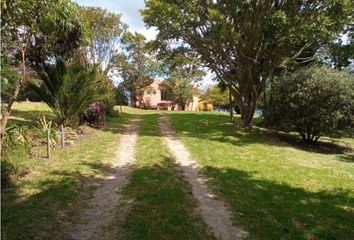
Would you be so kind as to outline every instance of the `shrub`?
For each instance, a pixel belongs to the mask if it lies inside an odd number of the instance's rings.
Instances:
[[[104,124],[105,116],[105,108],[104,103],[96,101],[98,102],[93,102],[87,110],[85,111],[84,116],[84,120],[88,122],[90,124],[96,126],[101,126]]]
[[[286,130],[297,131],[306,142],[311,143],[317,142],[320,137],[325,134],[329,134],[337,130],[345,130],[352,129],[354,124],[354,80],[353,75],[347,73],[334,70],[324,66],[318,67],[315,66],[299,70],[292,74],[275,79],[270,94],[272,95],[271,100],[265,109],[265,122]]]
[[[113,92],[106,78],[95,70],[87,70],[79,66],[72,65],[68,66],[62,61],[58,61],[55,65],[46,65],[41,73],[42,84],[39,86],[35,84],[30,84],[30,86],[53,111],[59,122],[67,126],[76,126],[79,122],[79,116],[89,107],[92,102],[100,100],[104,100],[112,96]]]
[[[49,143],[51,147],[55,147],[58,145],[58,141],[57,132],[53,126],[53,125],[52,121],[47,121],[45,115],[42,115],[38,120],[38,129],[42,138],[47,139],[48,135],[49,137]]]
[[[29,142],[26,136],[27,130],[20,126],[14,123],[10,123],[5,130],[4,139],[4,143],[1,154],[1,183],[3,187],[7,187],[12,183],[14,178],[20,174],[25,168],[21,162],[24,156],[26,156],[29,149]]]
[[[24,128],[14,123],[10,123],[6,128],[4,138],[5,136],[5,143],[4,141],[5,146],[14,145],[20,144],[25,145],[28,143],[25,132]]]

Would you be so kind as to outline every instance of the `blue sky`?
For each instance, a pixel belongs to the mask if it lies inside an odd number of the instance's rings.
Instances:
[[[139,10],[144,8],[144,0],[74,0],[77,4],[84,6],[94,6],[104,8],[111,12],[118,13],[122,14],[122,21],[128,24],[130,31],[136,31],[142,34],[149,40],[151,40],[155,38],[157,31],[153,28],[147,29],[144,24],[142,17],[140,14]],[[204,88],[211,84],[212,84],[212,75],[209,71],[206,77],[205,75],[202,84],[201,82],[201,87]]]
[[[80,5],[85,6],[95,6],[104,8],[112,12],[118,13],[122,14],[122,21],[128,24],[130,31],[136,31],[142,34],[149,40],[153,39],[156,35],[156,30],[151,28],[147,29],[144,24],[143,20],[138,10],[144,8],[144,0],[73,0]]]

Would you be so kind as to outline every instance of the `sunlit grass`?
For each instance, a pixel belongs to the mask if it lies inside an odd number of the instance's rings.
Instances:
[[[226,200],[233,210],[235,223],[245,227],[250,233],[250,238],[265,239],[350,239],[354,234],[352,224],[354,205],[354,158],[350,150],[337,153],[326,152],[316,147],[310,147],[289,143],[277,135],[258,130],[245,130],[228,123],[227,116],[214,114],[171,114],[173,127],[199,164],[204,173],[210,178],[210,184],[220,196]],[[335,139],[352,147],[353,139]]]
[[[131,117],[127,113],[123,115],[109,119],[104,129],[92,129],[88,135],[76,141],[73,146],[63,149],[54,149],[51,160],[43,158],[35,158],[14,149],[14,153],[19,152],[16,156],[11,155],[6,161],[10,164],[22,164],[21,168],[26,168],[26,174],[21,178],[16,180],[12,186],[2,190],[2,239],[47,239],[49,235],[51,239],[64,239],[67,225],[81,208],[85,207],[86,200],[95,188],[90,183],[99,181],[107,170],[114,156],[115,151],[118,147],[116,143],[120,136],[122,125]],[[28,103],[15,104],[15,108],[22,112],[26,112],[25,120],[33,120],[38,114],[47,113],[47,108],[39,103],[33,103],[34,115]],[[20,158],[14,162],[15,156]]]
[[[210,239],[212,238],[205,225],[201,220],[197,212],[195,201],[192,196],[190,186],[186,181],[182,172],[175,167],[173,157],[164,144],[160,137],[160,133],[158,129],[158,122],[159,112],[155,112],[145,111],[140,128],[136,151],[136,157],[137,161],[133,168],[134,171],[131,177],[128,185],[123,192],[124,196],[131,204],[130,209],[122,225],[125,234],[123,239]],[[148,113],[154,113],[156,114],[145,115]]]

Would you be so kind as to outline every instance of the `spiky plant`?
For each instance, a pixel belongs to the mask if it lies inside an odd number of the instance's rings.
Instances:
[[[40,75],[42,82],[41,86],[31,83],[30,86],[44,102],[46,102],[56,116],[59,124],[63,124],[67,126],[74,126],[78,124],[79,120],[79,115],[85,111],[92,102],[106,99],[111,93],[109,88],[107,88],[107,80],[94,69],[92,70],[86,70],[79,66],[68,66],[62,61],[58,61],[56,64],[46,65]]]

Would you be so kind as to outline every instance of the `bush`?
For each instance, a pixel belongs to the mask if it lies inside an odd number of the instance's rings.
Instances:
[[[4,140],[1,153],[1,183],[3,187],[7,187],[12,183],[14,178],[21,174],[25,169],[21,163],[23,157],[27,155],[27,151],[28,151],[30,147],[29,142],[26,136],[27,130],[20,126],[14,123],[9,123],[7,128],[5,129]]]
[[[105,117],[105,107],[103,103],[101,102],[93,102],[87,110],[85,111],[84,116],[84,120],[88,122],[90,124],[96,126],[100,126],[104,125]]]
[[[321,135],[332,133],[337,130],[351,130],[354,125],[354,80],[353,75],[347,73],[334,70],[324,66],[318,67],[314,66],[308,68],[302,69],[292,74],[281,77],[274,80],[271,92],[271,100],[265,109],[265,122],[285,130],[297,131],[306,142],[311,143],[317,142]]]
[[[71,126],[75,127],[79,122],[79,117],[90,105],[93,101],[103,101],[113,97],[113,90],[109,81],[95,69],[88,70],[79,65],[67,65],[64,61],[59,61],[55,64],[51,64],[44,66],[44,71],[41,72],[42,83],[39,87],[36,83],[29,84],[29,85],[45,103],[46,102],[56,116],[59,123],[62,123],[66,126]]]

